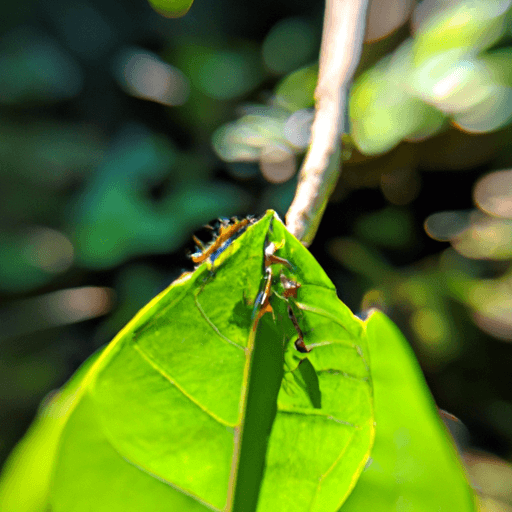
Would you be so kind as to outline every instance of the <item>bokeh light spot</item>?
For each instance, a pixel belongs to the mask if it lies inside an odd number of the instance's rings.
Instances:
[[[374,0],[370,1],[367,16],[365,36],[365,42],[373,42],[385,37],[397,29],[406,22],[410,15],[415,4],[415,0]]]
[[[512,218],[512,170],[507,170],[490,173],[482,178],[476,183],[474,191],[474,199],[477,206],[482,210],[491,215]]]
[[[424,227],[427,234],[432,238],[439,241],[448,241],[460,234],[470,226],[470,219],[471,211],[445,211],[443,212],[438,212],[431,215],[425,220]]]
[[[277,145],[268,145],[262,148],[259,161],[262,174],[270,183],[282,183],[289,180],[295,173],[296,169],[296,165],[295,156],[291,150],[283,144]]]
[[[73,246],[67,237],[58,231],[47,228],[38,228],[30,231],[27,238],[24,253],[27,260],[34,265],[49,273],[61,273],[69,269],[73,263],[74,251]]]
[[[189,82],[185,75],[178,69],[164,62],[159,58],[149,52],[136,48],[127,48],[119,55],[114,64],[114,70],[119,83],[127,93],[140,98],[150,100],[172,106],[178,106],[184,104],[188,98],[190,90]]]
[[[308,146],[311,136],[311,127],[314,117],[314,109],[302,109],[295,112],[289,117],[284,126],[284,135],[287,140],[296,147],[304,149]]]
[[[482,259],[493,259],[497,260],[508,259],[512,256],[512,220],[489,217],[476,211],[471,217],[471,225],[459,235],[451,239],[452,246],[461,254],[469,258]]]
[[[420,340],[429,345],[440,348],[448,342],[449,338],[449,327],[443,317],[436,311],[428,307],[424,307],[414,312],[410,320],[412,329],[413,329]]]

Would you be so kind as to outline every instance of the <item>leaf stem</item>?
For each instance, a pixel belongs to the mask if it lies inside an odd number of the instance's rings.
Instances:
[[[365,27],[366,12],[369,0],[326,0],[323,31],[321,47],[318,83],[315,91],[316,111],[312,127],[311,142],[300,172],[299,181],[294,199],[286,215],[286,223],[289,230],[306,246],[310,245],[314,237],[331,193],[341,170],[341,137],[344,127],[344,116],[348,88],[360,58]]]

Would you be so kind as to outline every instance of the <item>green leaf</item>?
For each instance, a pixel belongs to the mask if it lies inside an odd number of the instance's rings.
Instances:
[[[296,304],[301,325],[311,351],[307,356],[316,376],[321,398],[321,409],[315,399],[315,390],[307,375],[308,363],[302,371],[296,371],[301,358],[294,347],[292,326],[282,320],[286,313],[282,311],[283,302],[275,303],[277,325],[288,327],[283,339],[288,340],[285,352],[285,372],[278,398],[277,413],[272,429],[266,462],[266,467],[257,511],[269,510],[322,511],[337,510],[353,487],[364,465],[373,440],[373,423],[371,385],[368,363],[369,357],[367,344],[361,323],[337,297],[334,286],[312,256],[286,229],[280,222],[273,222],[273,240],[285,240],[284,247],[278,254],[294,264],[294,278],[302,285],[297,294]],[[301,381],[308,382],[307,388]]]
[[[427,17],[416,32],[413,50],[416,64],[420,64],[425,60],[438,53],[444,52],[455,48],[468,49],[472,52],[476,53],[491,46],[507,32],[508,12],[510,4],[508,0],[473,0],[469,2],[454,2],[436,12],[435,7],[432,11],[432,15]]]
[[[474,496],[466,477],[452,440],[441,420],[434,402],[410,347],[395,325],[382,312],[374,311],[366,322],[371,359],[372,378],[374,385],[376,436],[369,466],[362,474],[354,490],[342,508],[342,512],[359,512],[365,510],[376,512],[390,512],[398,510],[452,512],[475,512]]]
[[[311,255],[287,230],[271,210],[229,245],[220,255],[181,277],[145,307],[94,361],[89,362],[40,416],[9,461],[0,483],[0,510],[10,512],[122,511],[195,511],[220,510],[241,512],[279,510],[334,512],[339,509],[354,486],[368,458],[373,440],[374,422],[368,348],[363,324],[338,299],[332,283]],[[274,313],[260,314],[265,301],[258,299],[268,283],[269,270],[273,274],[270,301]],[[276,256],[291,263],[265,266],[265,250],[273,242]],[[283,299],[287,290],[279,274],[300,285],[295,298]],[[295,346],[301,330],[310,352],[302,354]],[[294,327],[289,309],[299,328]]]
[[[410,86],[413,71],[411,49],[412,41],[407,41],[390,57],[384,58],[376,65],[359,76],[350,92],[349,111],[351,122],[351,135],[356,146],[363,154],[372,155],[388,151],[404,139],[414,139],[430,136],[442,129],[444,122],[444,115],[415,95]]]
[[[314,91],[317,83],[318,75],[318,64],[314,64],[299,69],[291,73],[282,80],[277,86],[275,92],[277,99],[279,105],[292,111],[310,107],[314,104]]]
[[[69,407],[73,403],[82,382],[84,374],[88,371],[100,353],[96,353],[87,360],[62,390],[57,393],[46,398],[44,407],[40,411],[36,420],[31,426],[26,435],[16,447],[3,468],[2,477],[0,481],[0,509],[8,511],[47,512],[48,495],[51,483],[51,477],[60,437],[66,425]]]
[[[183,16],[187,13],[191,6],[194,0],[148,0],[152,8],[160,14],[167,17],[174,18]]]

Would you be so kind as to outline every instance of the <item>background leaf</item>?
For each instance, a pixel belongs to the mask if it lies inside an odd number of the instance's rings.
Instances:
[[[475,510],[475,500],[460,460],[457,455],[453,441],[441,420],[419,367],[406,341],[393,323],[381,311],[373,311],[366,322],[371,358],[372,377],[374,382],[376,437],[370,464],[361,476],[354,490],[341,510],[345,512],[368,510],[379,512],[389,512],[397,510],[407,510],[416,511],[425,510],[470,512]]]
[[[168,17],[180,17],[186,14],[190,8],[194,0],[148,0],[150,4],[158,13]]]

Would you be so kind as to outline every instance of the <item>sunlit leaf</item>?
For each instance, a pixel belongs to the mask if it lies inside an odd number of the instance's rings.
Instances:
[[[511,4],[510,0],[471,0],[462,2],[451,2],[444,8],[430,8],[431,12],[420,25],[415,35],[414,56],[416,63],[420,64],[425,59],[437,53],[456,48],[468,48],[475,52],[491,46],[507,31],[507,12]]]
[[[443,119],[435,109],[417,97],[410,87],[412,67],[410,50],[411,42],[407,41],[391,56],[383,59],[375,66],[361,75],[356,81],[350,93],[349,112],[351,120],[351,135],[358,150],[368,155],[381,153],[390,150],[405,138],[415,138],[433,134],[442,127]]]
[[[278,85],[275,92],[278,104],[292,111],[294,111],[310,107],[314,104],[314,93],[317,82],[318,74],[318,65],[314,64],[295,71],[284,78]]]
[[[351,134],[355,144],[360,151],[367,155],[379,154],[390,150],[405,138],[413,138],[436,132],[441,128],[443,121],[434,109],[419,99],[412,96],[403,88],[402,84],[388,78],[383,70],[372,69],[358,79],[351,93],[350,104],[349,108],[352,128]],[[408,78],[404,74],[403,81]]]
[[[334,286],[308,251],[289,233],[271,211],[212,260],[208,259],[192,273],[184,274],[137,315],[94,362],[89,362],[44,412],[10,460],[0,486],[0,509],[6,512],[63,511],[134,511],[147,510],[171,511],[232,510],[240,512],[278,510],[335,512],[342,505],[367,461],[373,438],[373,408],[368,349],[363,324],[338,300]],[[276,273],[270,289],[273,313],[258,314],[266,302],[256,299],[268,283],[268,272]],[[291,262],[265,265],[265,249],[274,242],[275,255]],[[284,299],[286,288],[279,274],[299,285],[294,299]],[[300,353],[295,344],[301,335],[290,318],[299,324],[310,353]]]
[[[371,314],[366,323],[371,359],[371,368],[374,385],[376,432],[376,437],[370,464],[361,476],[354,490],[340,512],[359,512],[365,510],[376,512],[390,512],[398,510],[452,512],[475,512],[474,495],[468,482],[452,441],[438,414],[436,406],[428,390],[421,371],[407,342],[393,323],[382,312],[376,311]]]

